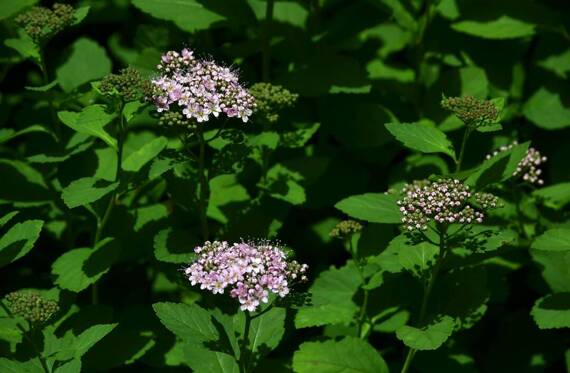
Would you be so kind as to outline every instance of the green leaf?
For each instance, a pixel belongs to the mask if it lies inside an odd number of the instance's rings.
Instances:
[[[57,353],[56,358],[60,360],[65,360],[73,358],[79,359],[82,356],[97,343],[113,330],[118,324],[98,324],[90,327],[71,340],[73,342]]]
[[[371,2],[374,4],[382,5],[388,8],[392,12],[392,16],[400,26],[410,31],[415,31],[418,27],[416,17],[409,12],[404,5],[402,1],[396,0],[375,0]]]
[[[211,316],[206,310],[195,304],[190,305],[186,304],[180,304],[168,302],[154,303],[153,308],[157,316],[165,327],[183,340],[194,343],[208,341],[216,341],[219,337],[218,332],[211,320]]]
[[[385,362],[378,352],[369,344],[365,341],[352,337],[346,337],[340,341],[329,340],[324,342],[306,342],[301,345],[298,351],[295,352],[293,359],[293,368],[295,372],[304,373],[388,373],[388,368]]]
[[[194,343],[185,343],[183,347],[184,356],[187,363],[192,369],[193,372],[200,373],[239,373],[240,371],[239,367],[234,357],[225,353],[217,351],[212,351],[205,348]]]
[[[565,183],[561,183],[542,188],[534,191],[533,196],[537,197],[547,206],[558,210],[566,206],[570,201],[570,181]]]
[[[487,39],[511,39],[531,36],[534,35],[536,25],[512,18],[506,15],[503,15],[494,20],[485,22],[479,21],[473,21],[467,20],[454,23],[451,26],[454,30],[474,36]]]
[[[105,131],[104,127],[114,119],[116,115],[106,113],[103,105],[92,105],[87,107],[86,107],[80,112],[76,112],[64,111],[58,112],[59,119],[66,125],[79,133],[97,137],[115,149],[117,149],[117,141]]]
[[[185,263],[186,264],[191,262],[195,257],[193,249],[199,243],[198,238],[193,236],[186,230],[175,230],[172,228],[167,228],[157,233],[154,239],[154,252],[156,259],[163,262],[179,264]]]
[[[61,288],[75,292],[79,292],[85,289],[90,285],[98,281],[108,271],[111,266],[117,259],[120,253],[120,247],[117,241],[109,237],[98,243],[95,248],[79,248],[68,251],[59,257],[52,265],[52,274],[56,276],[54,283]]]
[[[540,329],[570,328],[570,292],[560,293],[548,295],[536,301],[531,313],[536,323]]]
[[[38,0],[20,0],[16,1],[8,0],[0,0],[0,20],[6,19],[11,17],[17,14],[21,11],[28,7],[32,6],[38,2]]]
[[[531,254],[534,260],[539,263],[544,278],[550,287],[555,292],[570,292],[570,229],[551,229],[536,238],[531,247]]]
[[[295,319],[295,327],[300,328],[342,323],[347,324],[353,320],[355,314],[359,309],[352,299],[361,284],[361,279],[358,271],[354,263],[350,262],[347,265],[339,269],[332,267],[328,270],[321,273],[309,290],[312,296],[312,305],[300,308]]]
[[[15,211],[8,213],[1,217],[0,220],[0,227],[2,227],[10,221],[18,214],[19,214],[19,211]]]
[[[437,246],[427,242],[423,242],[417,245],[408,247],[405,249],[400,251],[398,257],[400,263],[402,267],[412,273],[416,277],[420,279],[425,278],[429,275],[428,271],[435,263],[439,250]]]
[[[73,359],[70,361],[65,363],[57,368],[54,372],[57,373],[80,373],[82,368],[81,359]]]
[[[17,131],[8,128],[4,129],[0,129],[0,144],[1,144],[22,135],[30,133],[46,133],[54,137],[53,133],[44,127],[40,125],[32,125],[21,130]]]
[[[430,124],[421,122],[415,123],[389,123],[385,124],[386,129],[398,140],[405,146],[411,149],[419,151],[423,153],[443,153],[448,155],[455,160],[455,153],[452,143],[442,131]]]
[[[19,30],[19,38],[12,38],[4,40],[4,45],[15,50],[25,59],[30,58],[36,62],[40,62],[40,52],[39,48],[29,36],[22,30]]]
[[[113,183],[92,177],[86,177],[74,181],[62,190],[62,198],[65,204],[70,208],[86,205],[96,201],[115,190],[119,184],[118,182]]]
[[[90,6],[83,6],[76,9],[75,10],[73,26],[81,23],[87,16],[89,12],[90,8]]]
[[[526,118],[541,128],[549,130],[555,130],[564,128],[570,126],[570,107],[564,106],[558,93],[549,91],[547,88],[541,87],[528,99],[523,108],[523,113]]]
[[[123,170],[132,172],[136,172],[140,170],[143,166],[155,158],[165,148],[168,143],[168,139],[161,136],[151,141],[132,153],[123,161],[122,166]]]
[[[251,198],[246,188],[240,184],[235,174],[226,174],[213,177],[209,182],[210,195],[207,212],[208,217],[216,220],[223,224],[228,224],[230,216],[225,207],[228,207],[235,203],[249,201]]]
[[[84,84],[103,77],[111,72],[111,61],[107,55],[105,49],[101,47],[98,43],[88,38],[83,37],[76,40],[72,46],[72,51],[68,59],[56,71],[56,76],[60,85],[65,92],[70,92]]]
[[[570,251],[570,229],[565,229],[562,228],[558,229],[551,229],[547,231],[543,234],[537,237],[532,244],[531,248],[535,250],[552,251]]]
[[[354,218],[374,223],[397,224],[401,223],[401,215],[398,207],[396,203],[398,199],[398,196],[381,193],[366,193],[366,194],[351,196],[342,200],[335,205],[335,208]]]
[[[4,184],[0,191],[0,201],[8,201],[20,205],[28,205],[43,204],[52,200],[53,196],[40,172],[25,162],[5,159],[0,159],[0,173],[5,180],[10,180],[10,182]]]
[[[0,238],[0,268],[19,259],[27,254],[33,247],[40,234],[44,222],[40,220],[29,220],[24,222],[15,224]]]
[[[304,203],[306,199],[305,189],[298,183],[304,179],[302,175],[298,172],[290,170],[281,164],[275,164],[267,173],[267,185],[266,187],[271,197],[296,205]]]
[[[284,308],[274,307],[268,311],[257,317],[252,320],[248,337],[249,346],[249,350],[256,354],[260,354],[265,355],[277,347],[283,336],[285,329],[285,321],[286,311]],[[238,312],[235,317],[235,329],[242,336],[245,324],[245,318],[243,312]]]
[[[455,324],[452,318],[448,316],[445,316],[440,319],[422,328],[421,329],[406,325],[399,328],[396,332],[397,338],[401,340],[408,347],[418,350],[435,350],[442,346],[445,341],[450,337],[454,329]]]
[[[15,360],[10,360],[2,357],[0,360],[0,371],[4,373],[45,373],[45,372],[41,365],[40,361],[36,358],[23,362]]]
[[[477,168],[465,181],[466,184],[475,187],[476,190],[480,190],[488,185],[501,182],[511,178],[521,160],[525,157],[529,146],[528,142],[514,146],[512,149],[500,153],[484,161],[482,165]]]
[[[559,54],[551,55],[544,59],[538,62],[537,64],[545,69],[550,71],[556,74],[559,78],[564,79],[570,76],[570,49],[566,49],[565,51]]]
[[[183,1],[177,0],[133,0],[132,4],[143,12],[147,13],[156,18],[173,22],[181,29],[188,32],[194,32],[198,30],[204,30],[209,28],[216,23],[225,20],[225,17],[208,9],[198,1],[192,0],[187,0]]]

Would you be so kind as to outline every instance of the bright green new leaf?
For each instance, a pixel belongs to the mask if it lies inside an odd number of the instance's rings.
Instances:
[[[293,359],[293,368],[295,372],[302,373],[386,373],[390,372],[385,362],[379,353],[369,344],[366,341],[352,337],[346,337],[340,341],[329,340],[324,342],[304,342],[295,353]]]
[[[59,119],[66,125],[79,133],[97,137],[102,140],[110,146],[117,149],[117,141],[105,131],[104,127],[108,124],[115,118],[116,114],[109,114],[105,111],[105,107],[101,105],[92,105],[87,107],[86,107],[80,112],[76,112],[64,111],[58,112]]]
[[[29,220],[24,222],[15,224],[0,238],[0,268],[19,259],[29,253],[38,238],[44,223],[42,220]]]
[[[541,87],[528,99],[523,108],[523,113],[526,118],[541,128],[549,130],[558,130],[570,126],[570,107],[565,106],[562,102],[560,95],[558,93],[549,91],[546,87]]]
[[[157,316],[165,327],[180,338],[186,341],[195,343],[206,341],[216,341],[219,337],[218,331],[211,320],[211,316],[208,311],[195,304],[190,305],[167,302],[162,302],[153,304],[153,308]]]
[[[454,23],[451,26],[454,30],[474,36],[487,39],[511,39],[532,36],[535,32],[536,25],[512,18],[506,15],[504,15],[494,20],[485,22],[481,21],[473,21],[467,20]]]
[[[448,155],[455,160],[455,152],[451,142],[443,132],[434,126],[423,122],[415,123],[389,123],[385,124],[386,129],[399,141],[405,146],[411,149],[419,151],[423,153],[443,153]]]
[[[536,323],[540,329],[570,328],[570,292],[559,293],[546,296],[536,301],[531,313]]]
[[[418,328],[406,325],[399,328],[396,332],[397,338],[401,340],[408,347],[418,350],[435,350],[442,346],[445,341],[450,337],[454,329],[455,324],[452,318],[448,316],[445,316],[440,319],[422,328]]]
[[[84,84],[103,77],[111,72],[111,61],[107,55],[105,49],[96,42],[83,36],[72,45],[72,51],[67,61],[56,70],[56,76],[60,85],[65,92],[70,92]]]
[[[113,183],[92,177],[86,177],[74,181],[62,190],[62,198],[65,204],[70,208],[86,205],[96,201],[115,190],[119,184],[118,182]]]
[[[168,139],[161,136],[151,141],[132,153],[123,161],[122,166],[123,170],[131,172],[136,172],[140,170],[143,166],[155,158],[165,148],[168,143]]]
[[[335,205],[335,208],[354,218],[374,223],[397,224],[401,223],[401,216],[397,203],[398,197],[394,195],[379,193],[366,193],[366,194],[351,196],[342,200]]]

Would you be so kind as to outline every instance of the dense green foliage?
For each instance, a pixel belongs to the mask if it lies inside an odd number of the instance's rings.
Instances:
[[[80,0],[64,5],[36,0],[0,0],[0,372],[158,371],[331,373],[336,372],[570,372],[570,21],[568,0]],[[253,312],[241,309],[229,290],[216,295],[191,284],[183,269],[198,258],[193,249],[208,240],[242,241],[272,239],[287,256],[290,273],[302,273],[300,262],[309,264],[307,275],[283,298],[273,294]],[[155,107],[161,54],[190,47],[198,59],[214,60],[239,72],[239,79],[258,102],[247,124],[229,114],[200,123],[171,108],[161,112]]]

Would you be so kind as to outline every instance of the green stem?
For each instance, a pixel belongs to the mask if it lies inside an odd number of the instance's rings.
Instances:
[[[368,303],[369,293],[368,289],[363,289],[363,301],[361,305],[358,319],[357,330],[357,336],[362,339],[366,338],[367,333],[363,333],[363,326],[366,319],[366,314]],[[363,285],[365,285],[365,277],[362,268],[360,264],[360,260],[352,242],[352,235],[347,238],[349,250],[351,253],[351,255],[357,269]]]
[[[270,63],[271,55],[270,57],[271,43],[271,24],[273,20],[274,0],[266,0],[266,8],[265,19],[262,32],[263,41],[262,64],[262,78],[264,82],[269,82],[270,78]]]
[[[50,370],[45,360],[36,344],[34,343],[33,339],[29,336],[27,331],[16,321],[16,326],[31,346],[38,358],[43,369],[46,373],[50,373]],[[5,305],[1,299],[0,301],[0,305],[2,308],[10,318],[15,318],[10,311]],[[29,323],[30,332],[32,329],[31,323]]]
[[[197,132],[199,143],[199,153],[198,157],[199,177],[200,188],[198,200],[198,206],[200,218],[202,235],[204,240],[207,241],[209,236],[209,230],[207,218],[207,208],[209,193],[209,187],[206,173],[207,171],[205,165],[205,149],[206,143],[203,134],[203,129],[201,125],[197,123]]]
[[[248,371],[249,347],[248,348],[249,340],[249,335],[252,318],[249,312],[244,312],[245,316],[245,324],[241,350],[240,353],[240,362],[239,360],[240,373],[247,373]]]
[[[118,150],[117,155],[117,165],[114,182],[120,181],[122,170],[122,162],[124,138],[124,118],[123,111],[124,105],[122,102],[119,108],[119,118],[117,136],[117,146]],[[118,191],[119,187],[113,191],[109,200],[102,219],[97,221],[97,227],[93,243],[93,248],[95,248],[102,238],[102,234],[114,208],[117,203]],[[92,288],[92,304],[98,304],[98,288],[97,283],[93,283]]]
[[[443,226],[439,228],[439,254],[436,263],[431,272],[430,278],[424,288],[421,307],[417,322],[417,326],[421,326],[424,321],[426,313],[430,295],[439,272],[446,255],[446,248],[447,250],[446,242],[447,234],[446,236],[447,227]],[[417,350],[409,347],[401,373],[407,373]]]
[[[459,156],[456,162],[456,168],[455,172],[457,173],[460,172],[466,147],[467,141],[471,133],[471,128],[468,126],[466,126],[463,137],[460,149]]]

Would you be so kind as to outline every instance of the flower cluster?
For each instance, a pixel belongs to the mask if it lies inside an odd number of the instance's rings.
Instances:
[[[75,11],[73,7],[67,4],[55,3],[51,9],[39,6],[34,7],[15,18],[16,23],[21,26],[28,35],[37,43],[44,42],[72,24],[75,20]]]
[[[513,173],[513,177],[522,177],[523,180],[532,184],[543,185],[545,181],[540,177],[542,174],[542,170],[540,166],[547,161],[547,156],[542,156],[539,151],[532,147],[529,147],[525,156],[519,163],[516,169]],[[489,159],[511,149],[519,143],[516,141],[508,145],[502,146],[491,154],[487,154],[486,158]]]
[[[160,72],[160,76],[152,80],[153,90],[150,98],[154,103],[158,112],[164,112],[172,110],[181,110],[183,115],[189,119],[194,119],[198,122],[207,122],[212,116],[217,117],[222,113],[229,117],[241,118],[243,122],[247,122],[256,105],[254,97],[239,83],[237,74],[229,68],[221,66],[210,60],[200,60],[194,57],[193,52],[188,49],[183,49],[180,53],[175,51],[169,51],[161,57],[161,61],[157,68]]]
[[[360,232],[362,230],[362,226],[359,222],[352,220],[345,220],[338,223],[330,232],[330,236],[334,238],[344,238],[356,233]]]
[[[468,126],[474,128],[490,124],[495,123],[499,114],[494,104],[490,101],[477,99],[471,96],[466,96],[462,97],[450,97],[442,99],[441,104],[443,108],[452,112],[462,121]]]
[[[297,281],[306,281],[307,265],[288,260],[286,253],[280,248],[267,242],[253,243],[240,242],[231,245],[226,242],[215,241],[207,242],[201,247],[196,247],[194,251],[198,256],[196,260],[185,269],[185,273],[192,285],[199,284],[201,288],[210,291],[214,294],[221,294],[228,290],[231,297],[239,299],[242,310],[255,311],[261,303],[267,303],[270,291],[282,298],[289,294],[292,284]]]
[[[256,113],[267,122],[272,123],[277,122],[281,111],[294,105],[298,98],[298,94],[293,93],[281,86],[263,82],[252,85],[249,91],[255,99],[257,104]]]
[[[48,321],[53,315],[59,311],[59,307],[56,302],[44,299],[38,293],[30,291],[16,291],[6,295],[5,298],[8,304],[8,308],[11,314],[22,317],[33,324],[42,324]]]
[[[433,220],[438,223],[443,224],[459,223],[463,224],[482,223],[484,216],[483,212],[477,210],[468,203],[472,195],[469,187],[458,180],[450,179],[443,179],[433,182],[425,180],[406,185],[402,190],[403,198],[397,202],[403,215],[402,220],[408,231],[421,230],[427,229],[427,224]],[[487,193],[475,193],[474,198],[483,210],[497,207],[497,199]]]
[[[141,98],[150,90],[149,82],[143,78],[139,71],[130,67],[121,70],[119,74],[109,74],[102,79],[98,89],[105,95],[108,96],[118,95],[126,102],[139,100]]]

